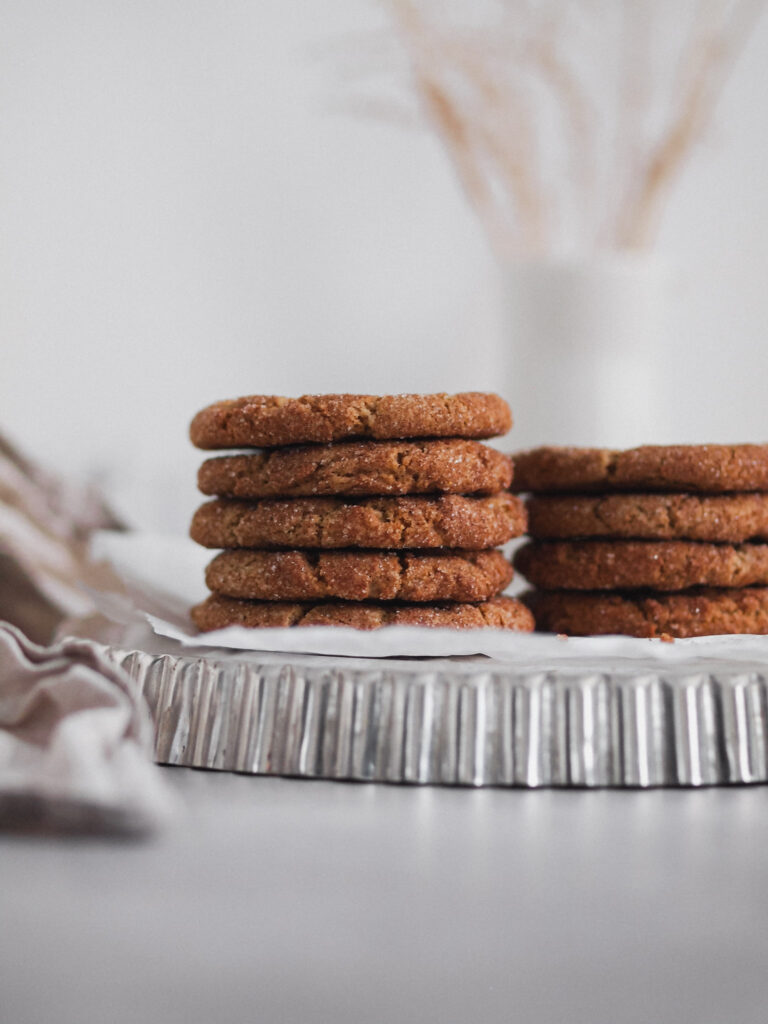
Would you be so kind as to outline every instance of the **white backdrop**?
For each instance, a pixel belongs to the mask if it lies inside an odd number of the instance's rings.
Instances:
[[[492,257],[436,142],[420,133],[331,111],[340,94],[332,50],[350,34],[381,22],[376,5],[359,0],[229,0],[5,1],[0,4],[0,333],[0,426],[31,454],[67,472],[98,478],[136,523],[183,531],[196,500],[192,482],[199,457],[186,440],[186,425],[196,408],[218,398],[252,392],[496,389],[513,399],[526,382],[501,379],[503,333]],[[767,440],[764,387],[768,377],[768,18],[763,18],[719,106],[716,125],[673,199],[660,244],[682,271],[672,343],[661,372],[676,383],[674,441]]]

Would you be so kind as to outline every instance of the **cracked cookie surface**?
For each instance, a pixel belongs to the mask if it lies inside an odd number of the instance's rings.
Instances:
[[[500,396],[490,393],[471,392],[458,394],[407,394],[380,396],[347,394],[307,395],[297,398],[273,396],[248,396],[215,403],[200,411],[193,419],[190,428],[190,438],[196,446],[205,449],[240,447],[265,447],[310,443],[322,443],[355,438],[386,439],[442,437],[480,439],[506,433],[513,424],[509,407]]]
[[[683,541],[540,541],[527,544],[516,553],[514,567],[531,583],[543,589],[588,590],[649,588],[659,590],[680,590],[691,587],[741,587],[768,584],[768,544],[723,545]]]
[[[644,446],[624,451],[584,448],[544,447],[514,454],[515,478],[513,491],[520,492],[606,491],[640,489],[720,493],[736,491],[768,491],[768,445],[744,444],[740,445],[704,445]]]
[[[319,498],[266,499],[250,502],[233,499],[218,499],[202,505],[193,516],[190,535],[198,543],[209,548],[377,548],[410,549],[439,548],[483,549],[496,547],[525,532],[526,516],[521,500],[507,493],[477,498],[464,496],[365,498],[353,501],[331,497]]]
[[[460,494],[493,494],[508,487],[512,478],[512,461],[501,453],[476,441],[451,439],[413,442],[395,441],[342,442],[333,444],[276,449],[251,455],[231,455],[207,459],[199,469],[198,485],[203,494],[243,498],[281,497],[323,495],[376,496],[419,494],[438,492]]]
[[[421,553],[409,553],[346,551],[326,551],[322,552],[230,550],[217,555],[206,569],[206,584],[212,592],[232,597],[277,601],[339,599],[356,601],[373,600],[394,600],[418,602],[453,601],[482,602],[496,595],[510,583],[513,573],[511,565],[500,551]]]
[[[703,589],[680,594],[639,595],[561,592],[528,592],[522,598],[533,612],[538,630],[577,636],[623,634],[638,637],[689,637],[730,634],[768,634],[768,588],[757,587],[743,589],[723,590]]]
[[[718,495],[664,494],[614,494],[595,496],[564,496],[542,495],[529,498],[526,504],[529,516],[529,532],[532,537],[543,539],[591,537],[639,539],[685,539],[702,541],[740,543],[749,540],[768,540],[768,494],[751,493]]]
[[[378,604],[374,602],[302,603],[251,601],[212,595],[191,610],[192,620],[201,632],[238,625],[250,628],[272,628],[317,625],[345,626],[363,630],[370,630],[392,625],[405,625],[438,628],[465,629],[490,628],[531,632],[534,624],[533,615],[523,603],[513,598],[499,597],[482,603],[403,605]]]

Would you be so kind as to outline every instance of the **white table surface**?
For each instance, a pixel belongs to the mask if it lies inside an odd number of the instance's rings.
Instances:
[[[164,769],[185,807],[179,821],[157,839],[140,842],[7,836],[0,838],[0,1023],[5,1024],[198,1024],[250,1024],[254,1022],[502,1022],[762,1024],[768,1019],[768,787],[684,791],[481,791],[297,781]]]

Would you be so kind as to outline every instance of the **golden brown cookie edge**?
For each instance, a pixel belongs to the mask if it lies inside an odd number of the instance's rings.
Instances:
[[[705,588],[685,593],[642,594],[553,591],[529,591],[521,597],[534,614],[537,630],[575,636],[626,635],[642,638],[685,638],[699,636],[745,634],[768,635],[768,588],[722,589]]]
[[[671,591],[700,587],[742,587],[768,584],[768,544],[722,545],[691,541],[582,540],[578,541],[532,541],[517,550],[513,565],[532,585],[545,590],[606,590],[649,589]]]
[[[278,396],[254,395],[216,402],[199,411],[190,423],[190,438],[193,444],[205,450],[244,447],[267,447],[313,443],[326,443],[349,439],[391,439],[453,437],[476,439],[488,438],[506,433],[512,426],[511,410],[505,400],[494,392],[386,395],[381,396],[352,394],[306,395],[294,398]]]
[[[624,450],[549,446],[513,453],[516,470],[512,490],[517,493],[527,492],[540,493],[640,490],[675,491],[699,493],[726,493],[742,491],[768,491],[768,444],[650,445]]]
[[[198,471],[198,487],[205,495],[248,499],[313,496],[400,496],[414,494],[450,493],[474,495],[491,495],[509,487],[514,471],[509,457],[480,442],[460,439],[440,439],[421,441],[371,441],[279,448],[260,453],[219,456],[205,460]]]
[[[222,498],[204,503],[195,512],[190,529],[190,538],[207,548],[320,548],[324,549],[355,548],[409,549],[454,548],[477,550],[495,548],[526,532],[527,520],[525,508],[520,499],[505,491],[493,495],[476,497],[460,495],[379,497],[348,499],[333,496],[243,500]]]
[[[225,596],[254,600],[283,601],[366,600],[423,603],[457,602],[476,603],[490,599],[508,586],[513,576],[512,566],[500,550],[419,552],[316,550],[261,551],[249,549],[224,550],[212,560],[206,569],[206,584],[211,591]]]
[[[529,519],[529,535],[537,540],[585,538],[669,540],[674,539],[736,544],[752,540],[768,540],[768,494],[754,493],[734,493],[717,495],[642,493],[606,493],[597,495],[562,495],[546,494],[529,496],[526,503]]]
[[[335,625],[367,630],[392,625],[404,625],[458,629],[495,628],[519,632],[531,632],[534,627],[533,614],[520,600],[507,597],[499,597],[478,604],[402,605],[396,607],[369,602],[297,603],[247,601],[211,595],[191,610],[192,620],[200,631],[206,632],[237,624],[247,628],[294,627],[304,625]]]

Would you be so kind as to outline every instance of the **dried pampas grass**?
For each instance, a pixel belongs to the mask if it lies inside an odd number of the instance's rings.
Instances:
[[[382,0],[420,108],[444,146],[463,189],[497,249],[528,255],[578,248],[641,249],[653,243],[666,202],[709,123],[724,83],[763,6],[763,0],[488,0],[456,2],[432,0]],[[379,37],[374,68],[393,67],[398,51],[387,52]],[[390,115],[399,108],[390,100],[378,108]]]

